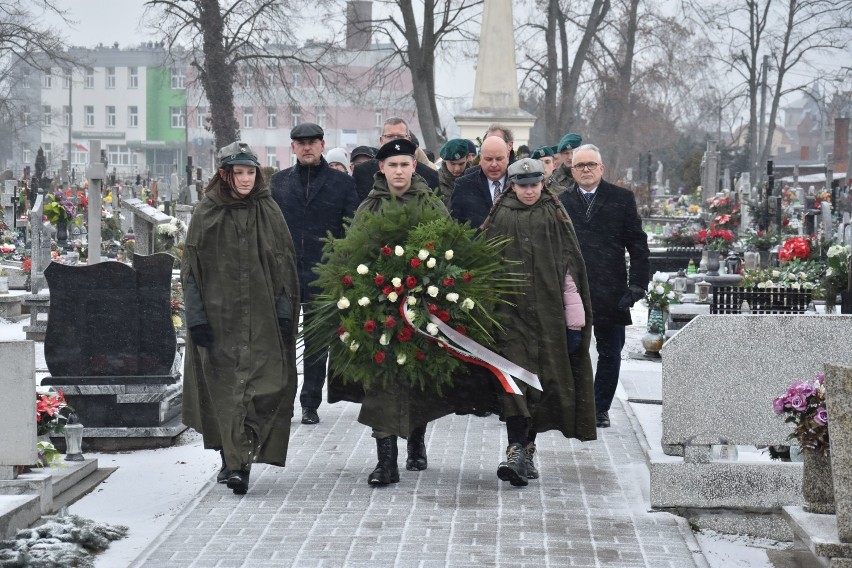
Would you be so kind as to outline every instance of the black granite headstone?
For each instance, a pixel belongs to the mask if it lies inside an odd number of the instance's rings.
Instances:
[[[163,253],[148,256],[134,255],[134,268],[118,262],[106,262],[84,267],[72,267],[52,262],[44,272],[50,291],[50,307],[44,352],[46,361],[52,377],[99,377],[84,382],[106,384],[141,382],[135,378],[169,375],[175,358],[176,336],[171,318],[170,297],[173,256]]]

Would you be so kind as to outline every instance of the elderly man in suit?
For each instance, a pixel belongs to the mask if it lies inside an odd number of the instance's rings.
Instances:
[[[479,227],[485,220],[496,198],[506,189],[507,177],[506,173],[509,163],[509,146],[500,136],[490,136],[484,140],[481,148],[479,167],[473,168],[456,180],[449,207],[451,216],[460,222],[470,222],[472,227]]]
[[[574,149],[571,168],[576,182],[572,188],[560,194],[559,198],[571,217],[586,265],[593,315],[593,327],[598,357],[595,379],[596,426],[604,428],[610,426],[609,411],[618,382],[622,350],[625,342],[625,327],[631,323],[630,307],[643,297],[649,280],[649,249],[633,193],[602,179],[605,168],[600,151],[595,145],[587,144]],[[625,249],[630,257],[629,276],[625,257]]]

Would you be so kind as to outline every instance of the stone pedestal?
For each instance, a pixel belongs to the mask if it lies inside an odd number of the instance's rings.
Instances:
[[[826,376],[827,408],[829,419],[829,436],[831,451],[831,464],[837,520],[838,536],[841,542],[852,543],[852,367],[833,365],[826,365]]]
[[[24,297],[23,304],[29,308],[30,318],[30,325],[23,328],[26,334],[26,339],[34,341],[44,341],[46,336],[50,303],[50,294],[31,294]]]

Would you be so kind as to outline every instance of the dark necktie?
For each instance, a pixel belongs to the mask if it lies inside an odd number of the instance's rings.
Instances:
[[[493,186],[493,202],[494,200],[495,202],[502,192],[501,185],[499,181],[494,181],[492,182]]]
[[[587,203],[587,205],[591,205],[592,202],[595,196],[595,193],[591,192],[582,192],[583,195]]]

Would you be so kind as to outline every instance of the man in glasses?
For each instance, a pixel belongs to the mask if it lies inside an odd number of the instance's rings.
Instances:
[[[364,200],[372,189],[374,182],[374,176],[379,170],[378,160],[372,159],[356,165],[353,171],[353,176],[355,180],[356,188],[360,201]],[[398,139],[403,139],[411,141],[411,137],[408,125],[404,119],[397,117],[390,117],[384,121],[382,132],[379,139],[379,146]],[[439,180],[438,171],[423,163],[426,159],[425,155],[421,149],[417,148],[416,158],[417,162],[415,168],[416,173],[423,177],[429,188],[435,191],[439,186]]]
[[[625,327],[632,323],[630,309],[634,303],[643,297],[650,278],[649,249],[633,193],[602,179],[605,169],[600,151],[595,145],[585,144],[573,150],[571,169],[576,183],[571,189],[560,194],[559,198],[571,217],[586,265],[593,315],[593,328],[598,356],[595,380],[596,426],[603,428],[610,427],[609,411],[618,382],[622,350],[625,342]],[[630,257],[629,275],[625,258],[625,249]]]

